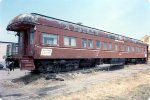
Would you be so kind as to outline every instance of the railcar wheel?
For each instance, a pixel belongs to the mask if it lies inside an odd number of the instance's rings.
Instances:
[[[61,72],[61,69],[59,65],[54,65],[53,67],[53,71],[54,73],[58,73]]]
[[[67,71],[71,71],[72,69],[70,65],[66,65],[68,66],[65,66],[65,70]]]

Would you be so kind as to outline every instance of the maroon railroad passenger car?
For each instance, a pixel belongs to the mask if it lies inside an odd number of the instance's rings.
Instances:
[[[66,21],[46,16],[34,13],[28,14],[21,14],[17,16],[11,21],[7,27],[7,30],[16,32],[19,38],[18,43],[19,53],[13,56],[11,61],[15,61],[21,69],[32,70],[47,71],[51,72],[52,71],[60,71],[76,69],[80,67],[91,66],[95,66],[103,64],[119,65],[129,63],[146,63],[148,55],[148,45],[143,43],[142,41],[127,37],[101,30],[86,26],[79,24]]]

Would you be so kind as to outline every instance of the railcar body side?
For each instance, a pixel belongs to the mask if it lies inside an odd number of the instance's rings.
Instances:
[[[136,63],[140,62],[142,63],[146,63],[148,55],[147,51],[148,45],[138,40],[119,35],[101,30],[85,26],[54,18],[34,13],[29,14],[23,14],[18,16],[14,18],[10,24],[8,25],[7,30],[16,31],[19,38],[19,53],[18,60],[20,69],[36,70],[34,69],[51,71],[53,68],[59,70],[61,66],[61,70],[66,69],[72,70],[71,68],[75,69],[83,65],[98,65],[104,63],[123,63],[121,64],[128,63]],[[74,66],[70,67],[67,66]],[[65,66],[65,68],[62,67]]]

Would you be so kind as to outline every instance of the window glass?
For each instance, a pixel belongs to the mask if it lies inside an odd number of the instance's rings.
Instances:
[[[129,52],[132,52],[132,46],[128,47],[130,48]]]
[[[103,42],[103,50],[107,50],[107,42]]]
[[[10,51],[12,54],[17,54],[18,52],[18,44],[14,43],[12,43],[12,45]],[[9,46],[10,46],[10,45],[9,44]]]
[[[112,43],[108,43],[109,48],[107,49],[112,50]]]
[[[115,44],[115,50],[118,51],[119,49],[119,48],[118,44]]]
[[[7,45],[7,50],[6,54],[7,56],[10,55],[10,51],[11,53],[10,49],[10,45]]]
[[[66,37],[65,35],[64,40],[64,45],[69,46],[69,37]]]
[[[93,41],[89,39],[88,42],[88,47],[91,48],[93,47],[92,42]]]
[[[139,52],[141,52],[141,48],[139,48]]]
[[[100,48],[100,41],[97,40],[96,43],[96,48]]]
[[[123,45],[121,45],[121,51],[125,51],[125,46]]]
[[[19,37],[19,53],[23,53],[23,51],[22,51],[24,46],[23,39],[24,33],[22,32],[20,32]]]
[[[72,37],[71,40],[71,46],[76,46],[76,38]]]
[[[127,52],[130,52],[130,46],[127,46]]]
[[[126,48],[127,48],[125,44],[124,46],[124,50],[126,53]]]
[[[140,48],[138,48],[138,52],[140,52]]]
[[[43,33],[42,35],[43,41],[41,41],[45,44],[53,45],[57,45],[58,43],[58,35],[53,34]]]
[[[86,47],[87,42],[86,39],[82,39],[82,47]]]
[[[69,46],[76,46],[76,38],[75,37],[71,37],[65,36],[64,39],[64,45]]]
[[[34,42],[34,29],[32,27],[29,31],[29,43],[31,47]]]
[[[34,33],[32,31],[30,34],[30,45],[32,45],[34,41]]]
[[[132,47],[132,51],[135,52],[135,47]]]
[[[136,47],[136,52],[138,52],[138,47]]]

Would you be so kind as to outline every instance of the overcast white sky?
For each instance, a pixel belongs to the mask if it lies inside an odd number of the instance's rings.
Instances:
[[[139,39],[145,35],[150,35],[150,0],[4,0],[0,0],[0,41],[17,41],[17,39],[12,32],[7,32],[6,29],[7,24],[11,21],[11,19],[19,14],[24,13],[28,13],[33,12],[38,13],[49,16],[54,17],[61,19],[66,20],[73,22],[82,22],[83,24],[84,25],[115,33],[123,35],[134,38]]]

